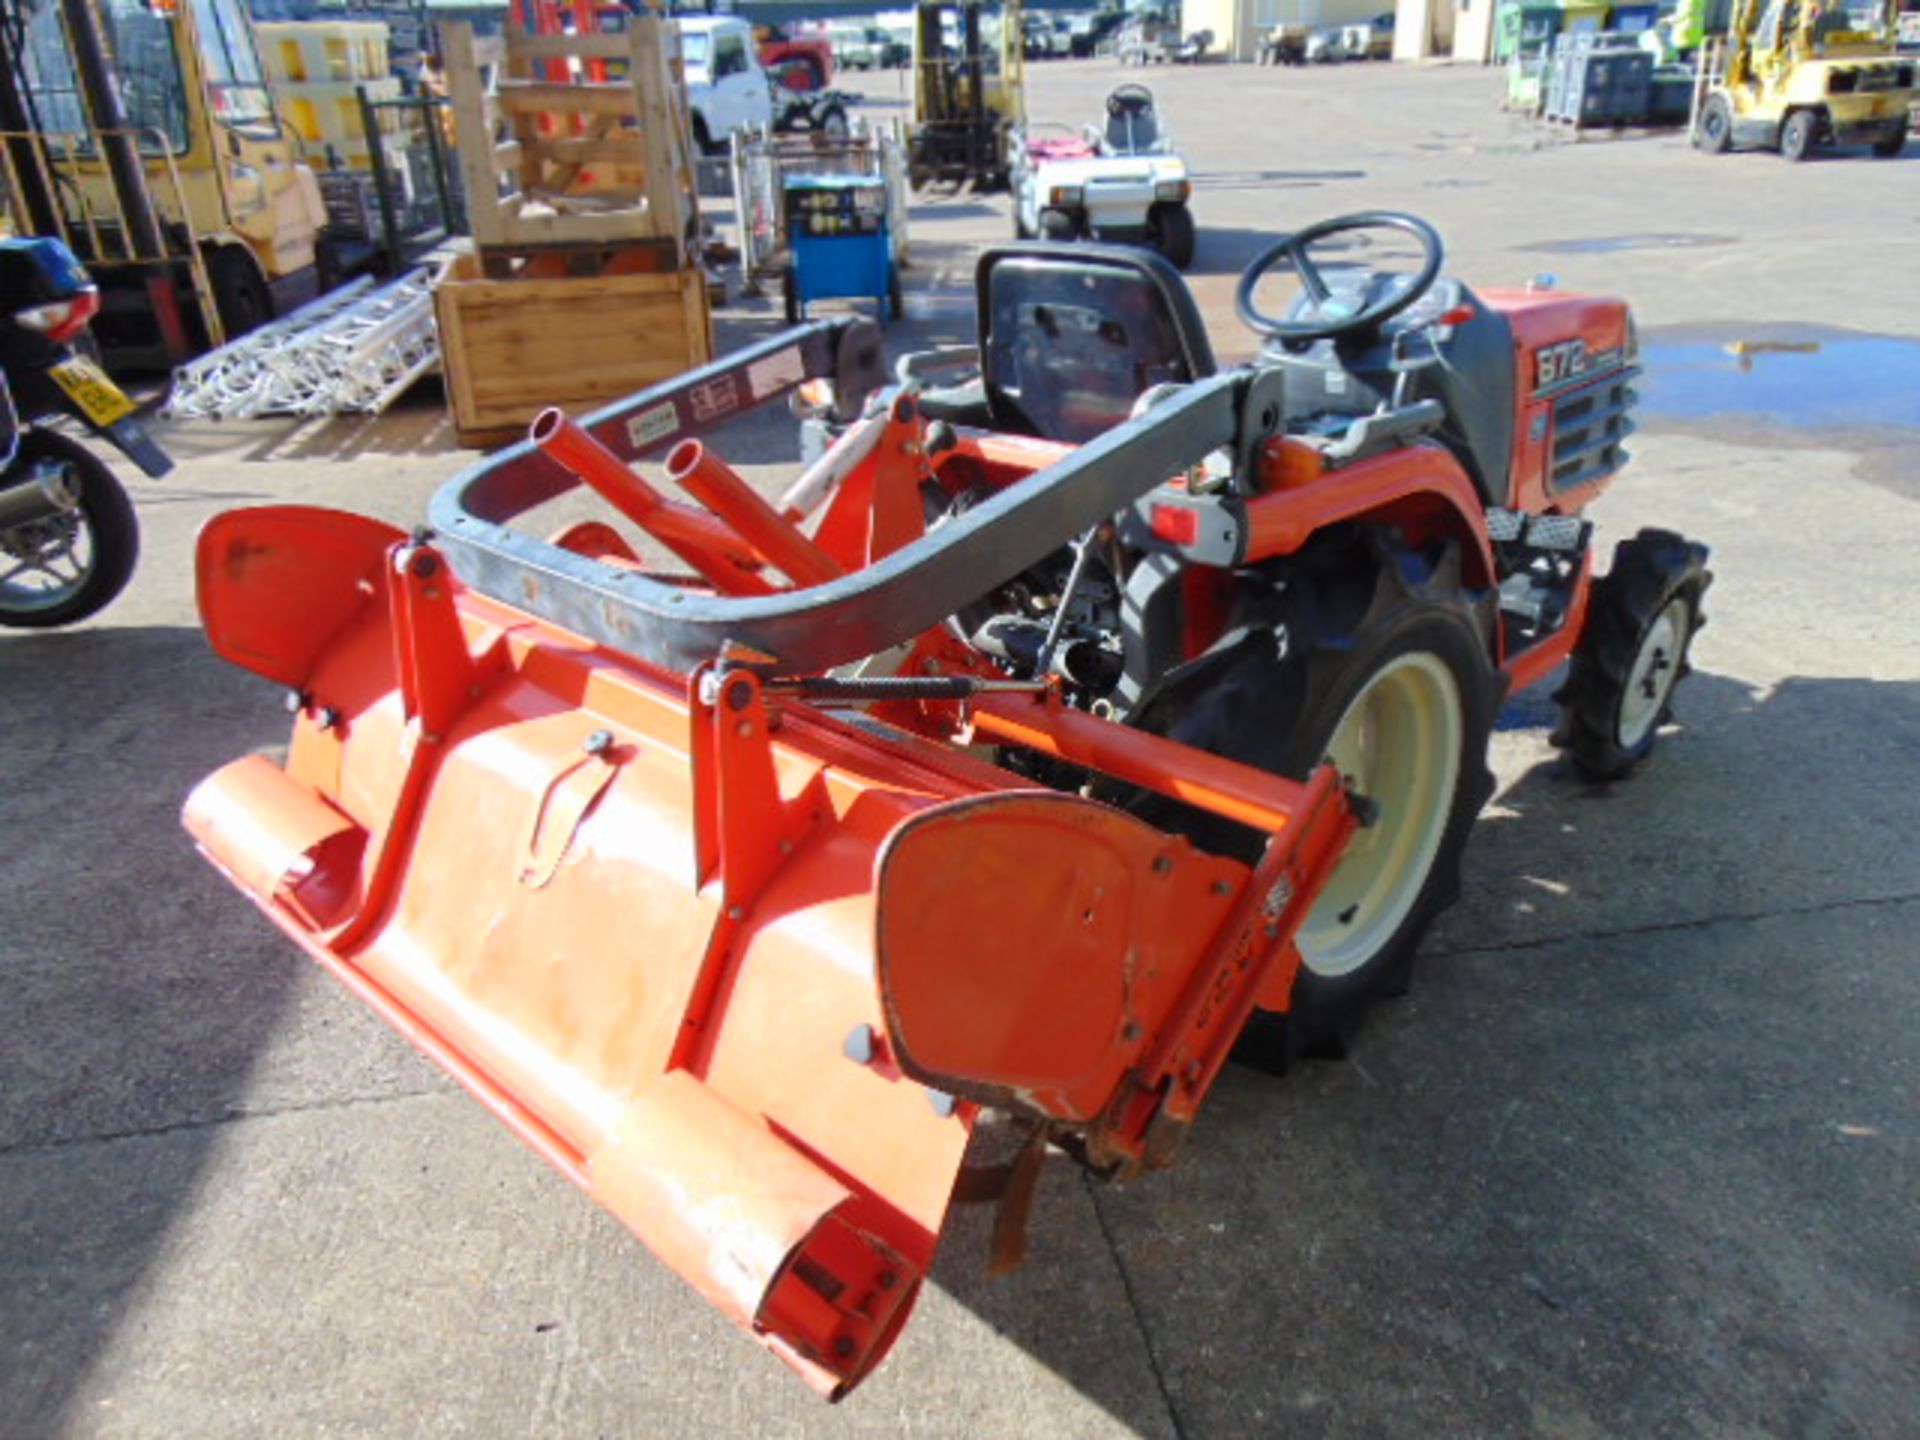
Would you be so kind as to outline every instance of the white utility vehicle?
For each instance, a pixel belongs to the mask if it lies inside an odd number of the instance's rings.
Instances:
[[[1013,134],[1011,176],[1016,234],[1022,238],[1081,239],[1142,244],[1158,250],[1177,267],[1185,268],[1193,258],[1196,231],[1188,204],[1191,188],[1188,170],[1159,116],[1151,92],[1143,85],[1125,84],[1108,96],[1105,128],[1090,125],[1076,135],[1062,126],[1032,126]]]
[[[725,153],[730,135],[739,129],[808,130],[821,132],[832,142],[844,141],[850,132],[845,97],[830,89],[797,94],[778,85],[759,60],[752,31],[745,20],[730,16],[684,16],[677,19],[693,137],[702,155]]]

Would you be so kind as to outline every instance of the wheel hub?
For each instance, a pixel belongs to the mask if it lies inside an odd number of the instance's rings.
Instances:
[[[1688,634],[1689,606],[1685,597],[1676,596],[1659,612],[1643,637],[1621,699],[1616,731],[1616,743],[1629,750],[1641,744],[1658,724],[1678,677],[1678,658]]]
[[[64,466],[57,475],[46,476],[49,499],[67,505],[62,511],[0,531],[0,605],[17,610],[40,610],[62,603],[85,583],[92,569],[91,540],[78,506],[80,493],[76,477]]]
[[[1459,779],[1465,710],[1453,672],[1436,656],[1422,652],[1398,656],[1369,679],[1347,708],[1328,743],[1326,754],[1357,791],[1372,800],[1380,812],[1373,825],[1357,831],[1297,936],[1304,966],[1314,974],[1334,979],[1360,969],[1391,940],[1415,904],[1440,849]]]
[[[85,548],[83,524],[76,515],[65,515],[9,531],[0,545],[0,599],[18,608],[43,608],[62,602],[85,582],[92,565]]]

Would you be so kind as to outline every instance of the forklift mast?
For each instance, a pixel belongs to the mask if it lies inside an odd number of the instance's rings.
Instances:
[[[173,364],[191,354],[192,344],[175,274],[185,264],[194,271],[189,284],[207,316],[205,276],[166,229],[164,207],[157,201],[147,159],[160,133],[152,126],[151,97],[142,81],[140,45],[109,29],[116,14],[87,0],[0,0],[0,158],[16,230],[60,239],[85,260],[108,300],[108,311],[94,327],[95,338],[110,347],[117,297],[131,294],[148,317],[143,331],[154,337],[155,355]]]
[[[317,179],[304,160],[298,135],[281,122],[264,70],[246,0],[0,0],[9,19],[9,53],[30,125],[21,140],[50,181],[59,233],[99,274],[106,302],[96,333],[103,346],[131,365],[178,364],[191,352],[252,328],[309,300],[318,286],[317,248],[327,216]],[[103,104],[88,73],[99,68],[125,105]],[[96,17],[100,44],[92,58],[74,13]],[[129,203],[123,180],[144,178],[147,204]],[[199,310],[199,324],[183,327],[174,313],[185,299]]]
[[[1759,17],[1759,0],[1735,0],[1728,27],[1726,62],[1724,72],[1725,83],[1731,87],[1750,79],[1753,36]]]
[[[60,234],[60,215],[50,178],[39,168],[31,136],[36,129],[22,62],[22,25],[12,0],[0,0],[0,132],[4,132],[4,164],[10,198],[15,208],[14,227],[28,235],[51,236]]]
[[[1024,77],[1023,18],[1019,0],[991,7],[978,0],[920,0],[915,11],[915,123],[989,122],[996,116],[1014,125],[1024,120],[1023,81]],[[985,36],[984,16],[990,8],[999,9],[998,32],[990,49]],[[954,44],[946,42],[946,24],[954,23]]]
[[[1754,80],[1756,59],[1777,69],[1820,58],[1829,45],[1877,44],[1881,36],[1890,47],[1896,31],[1901,0],[1884,0],[1875,8],[1880,36],[1831,27],[1832,16],[1852,13],[1842,0],[1736,0],[1729,24],[1725,83],[1731,86]]]

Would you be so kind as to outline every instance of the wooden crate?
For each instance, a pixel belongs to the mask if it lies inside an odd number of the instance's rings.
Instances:
[[[578,415],[709,362],[713,352],[706,280],[697,266],[661,273],[605,274],[589,277],[488,279],[476,254],[465,249],[450,260],[435,282],[435,304],[448,400],[461,446],[490,449],[523,438],[530,420],[546,406],[558,405]]]
[[[486,279],[548,279],[673,272],[685,267],[684,247],[672,240],[648,240],[594,244],[550,245],[515,247],[489,246],[479,251],[481,270]]]
[[[481,247],[604,243],[650,239],[684,243],[695,220],[694,179],[688,155],[687,107],[675,60],[676,33],[651,14],[635,15],[623,33],[532,36],[510,27],[502,41],[478,41],[467,22],[441,21],[446,80],[455,124],[455,149],[467,198],[471,233]]]

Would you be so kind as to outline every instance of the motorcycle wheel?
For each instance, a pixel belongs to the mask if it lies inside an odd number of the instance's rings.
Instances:
[[[96,613],[116,597],[131,578],[138,552],[138,528],[132,504],[112,470],[90,450],[63,435],[35,428],[22,437],[14,472],[49,462],[61,466],[78,497],[74,510],[0,532],[0,626],[35,629],[67,625]]]

